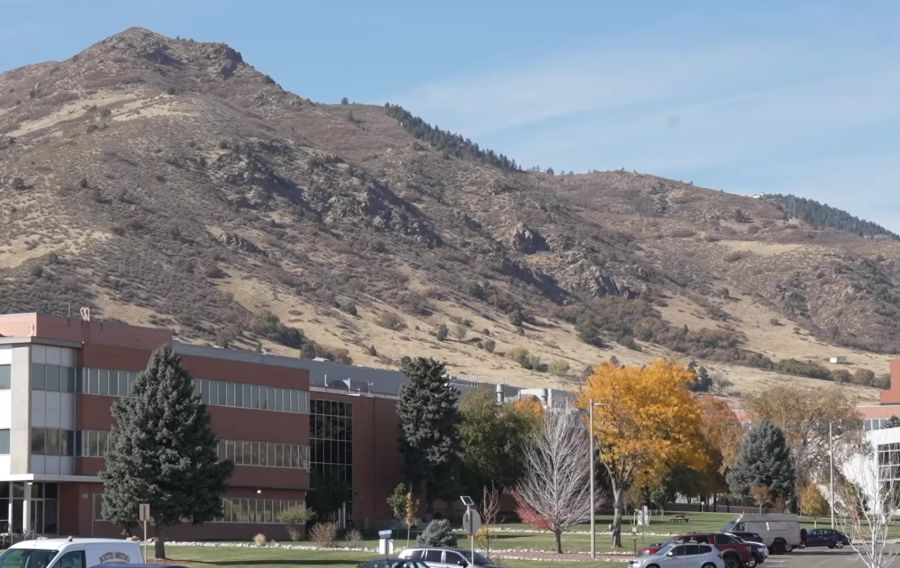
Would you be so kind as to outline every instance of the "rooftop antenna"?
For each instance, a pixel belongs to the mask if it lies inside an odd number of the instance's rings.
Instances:
[[[90,322],[91,320],[91,312],[90,307],[84,306],[80,308],[80,313],[82,320],[86,322]]]

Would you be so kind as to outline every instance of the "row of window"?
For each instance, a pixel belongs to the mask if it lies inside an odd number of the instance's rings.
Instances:
[[[218,406],[268,410],[303,414],[308,413],[309,405],[308,392],[303,390],[205,379],[193,379],[194,389],[204,404]],[[55,365],[32,364],[32,390],[58,392],[76,392],[86,394],[120,397],[131,396],[138,372],[91,368],[74,368]],[[0,370],[0,386],[3,375]]]
[[[218,459],[223,460],[228,459],[233,461],[235,465],[240,465],[276,468],[309,469],[309,447],[305,445],[268,442],[233,440],[219,440],[217,451]]]
[[[204,379],[194,379],[195,392],[200,396],[203,403],[209,405],[268,410],[279,412],[285,412],[306,414],[309,410],[309,400],[307,391],[274,387],[261,385],[237,383]]]
[[[280,524],[279,518],[283,510],[299,505],[302,502],[295,500],[267,499],[254,498],[223,498],[223,517],[214,522],[231,523],[247,523]]]

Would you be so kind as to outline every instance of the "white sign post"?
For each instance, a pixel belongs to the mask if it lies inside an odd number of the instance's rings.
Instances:
[[[143,524],[143,541],[142,545],[144,558],[145,563],[147,560],[146,552],[147,532],[147,522],[151,519],[150,508],[150,503],[141,503],[139,506],[139,519]]]
[[[468,507],[464,514],[462,523],[464,530],[470,535],[471,543],[471,566],[476,566],[474,555],[475,547],[475,537],[482,523],[479,513],[474,508]]]

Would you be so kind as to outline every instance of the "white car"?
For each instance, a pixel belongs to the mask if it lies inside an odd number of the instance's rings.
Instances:
[[[629,568],[725,568],[725,564],[720,551],[710,544],[672,543],[664,547],[654,554],[641,556],[630,561]]]

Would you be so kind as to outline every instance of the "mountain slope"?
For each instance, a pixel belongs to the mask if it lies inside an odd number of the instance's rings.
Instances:
[[[625,171],[560,176],[520,171],[504,157],[449,140],[391,108],[362,105],[322,105],[287,92],[225,45],[171,39],[134,27],[97,44],[65,62],[35,64],[0,76],[0,310],[62,312],[87,303],[107,318],[176,327],[185,338],[294,353],[303,341],[287,335],[261,311],[274,312],[283,325],[299,327],[324,351],[365,364],[396,366],[404,354],[428,354],[447,360],[454,372],[535,384],[559,383],[577,377],[584,368],[612,355],[627,363],[660,355],[699,359],[745,392],[779,379],[779,359],[825,361],[830,354],[851,352],[853,366],[886,373],[887,354],[900,352],[897,283],[900,279],[900,243],[790,221],[771,203]],[[441,323],[451,328],[446,340],[434,336]]]

